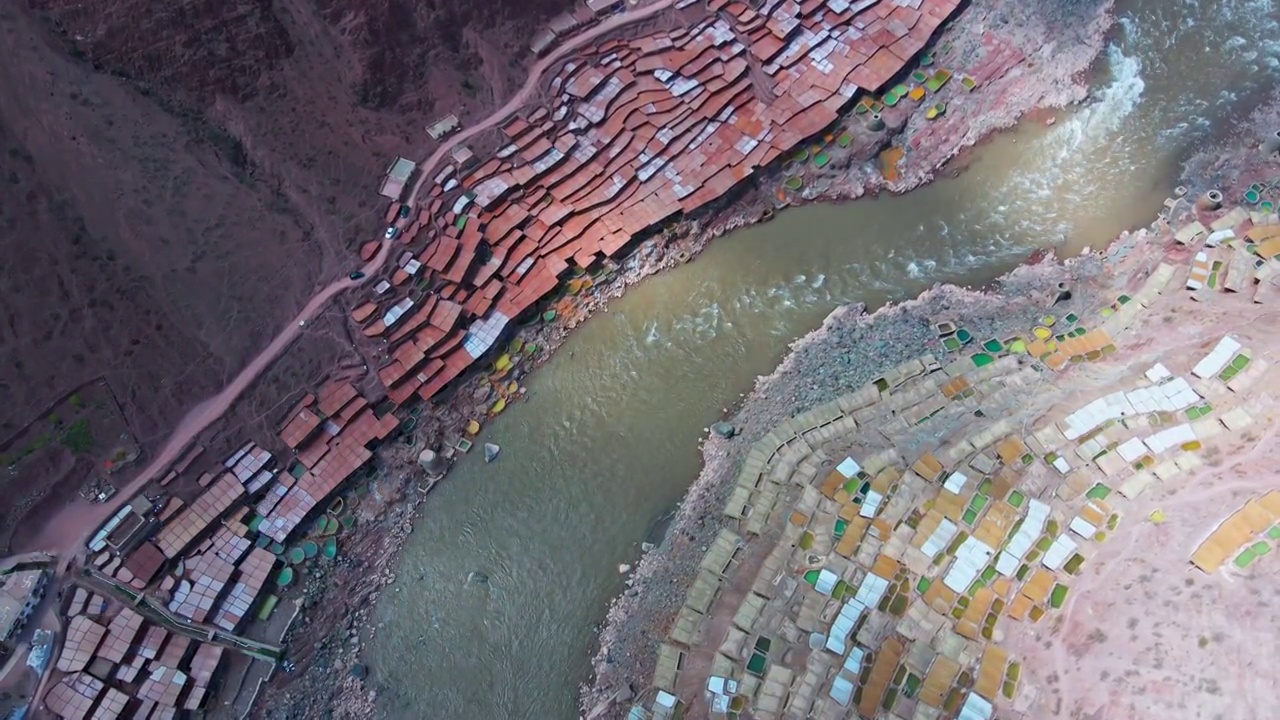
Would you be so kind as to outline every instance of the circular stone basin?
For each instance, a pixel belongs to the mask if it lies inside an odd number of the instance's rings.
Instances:
[[[972,334],[968,330],[964,328],[959,328],[956,333],[956,338],[962,343],[969,343],[972,339]]]
[[[1041,324],[1046,327],[1051,327],[1055,324],[1056,320],[1053,316],[1047,315],[1041,318]]]
[[[1025,341],[1020,338],[1016,338],[1009,344],[1008,348],[1009,352],[1018,354],[1027,353],[1027,346]]]
[[[322,548],[322,552],[325,558],[332,560],[337,556],[337,542],[335,538],[330,537],[325,540]]]
[[[285,567],[280,572],[277,577],[276,582],[281,588],[289,586],[292,582],[294,578],[294,572],[293,568]]]
[[[298,564],[304,561],[307,556],[304,550],[299,547],[291,548],[288,553],[288,561],[292,564]]]
[[[315,557],[319,551],[319,547],[314,541],[306,541],[301,545],[301,549],[307,559]]]
[[[1260,210],[1265,213],[1273,212],[1274,208],[1274,204],[1270,201],[1265,201],[1260,204]]]
[[[1244,195],[1244,202],[1251,204],[1256,204],[1260,201],[1260,196],[1258,192],[1254,190],[1250,189]]]
[[[983,367],[994,362],[994,358],[990,355],[986,353],[975,353],[971,358],[976,367]]]
[[[554,321],[557,316],[556,310],[546,310],[542,315],[542,319],[546,322],[550,322]]]
[[[792,176],[786,179],[783,184],[787,189],[794,190],[799,190],[803,185],[801,178]]]
[[[983,343],[983,349],[989,353],[1000,353],[1004,348],[1003,344],[999,340],[993,338]]]
[[[1046,340],[1052,336],[1052,332],[1047,328],[1041,326],[1033,329],[1033,333],[1036,338],[1042,340]]]

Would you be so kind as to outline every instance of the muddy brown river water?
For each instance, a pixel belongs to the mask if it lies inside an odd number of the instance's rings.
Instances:
[[[778,363],[791,341],[816,327],[837,304],[862,301],[870,308],[914,296],[935,282],[985,284],[1043,246],[1075,252],[1150,221],[1174,183],[1179,165],[1197,143],[1225,132],[1280,75],[1280,14],[1270,0],[1131,0],[1117,5],[1119,24],[1099,67],[1092,102],[1061,115],[1053,127],[1024,125],[981,147],[966,173],[903,196],[786,210],[771,222],[718,239],[694,262],[639,284],[575,332],[555,358],[529,380],[532,397],[487,427],[479,440],[501,444],[501,459],[487,465],[473,452],[433,491],[404,553],[396,584],[383,594],[376,616],[381,626],[368,658],[384,716],[438,720],[575,719],[577,686],[586,679],[593,635],[610,598],[626,589],[616,566],[637,561],[641,542],[653,539],[699,470],[698,439],[727,406]],[[473,570],[488,575],[486,584],[467,583]]]

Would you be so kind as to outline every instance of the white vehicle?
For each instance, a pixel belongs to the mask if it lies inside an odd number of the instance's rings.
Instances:
[[[393,225],[387,228],[384,234],[384,238],[390,240],[395,238],[399,233],[399,229]]]

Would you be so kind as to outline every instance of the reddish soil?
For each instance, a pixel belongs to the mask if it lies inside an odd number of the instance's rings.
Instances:
[[[145,452],[152,453],[197,401],[225,387],[320,288],[356,267],[354,248],[376,230],[384,203],[375,194],[381,172],[395,153],[419,159],[432,149],[422,127],[437,116],[454,111],[467,122],[516,90],[526,74],[528,40],[548,16],[573,5],[572,0],[497,1],[445,7],[444,0],[351,2],[181,1],[160,7],[131,0],[87,4],[62,0],[29,0],[0,7],[0,34],[10,51],[0,73],[0,149],[6,160],[0,187],[0,233],[6,257],[0,283],[0,397],[0,440],[17,434],[72,388],[104,375]]]
[[[139,451],[130,429],[106,381],[96,380],[76,389],[14,436],[0,441],[0,550],[7,549],[15,536],[20,546],[24,544],[23,534],[15,532],[21,527],[35,528],[44,526],[57,510],[57,504],[40,502],[43,498],[76,499],[78,492],[90,496],[102,489],[120,483],[120,474],[132,472]]]

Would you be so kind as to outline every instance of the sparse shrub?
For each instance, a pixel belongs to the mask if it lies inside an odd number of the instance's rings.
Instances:
[[[78,454],[86,453],[92,450],[94,443],[94,439],[90,430],[88,420],[81,419],[68,426],[61,438],[61,443],[72,452]]]

